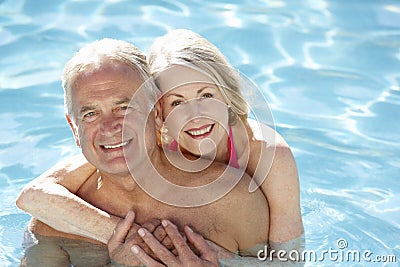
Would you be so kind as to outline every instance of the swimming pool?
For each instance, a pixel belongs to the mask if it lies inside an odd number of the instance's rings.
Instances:
[[[292,147],[298,166],[301,182],[302,211],[306,236],[306,248],[320,256],[326,251],[338,251],[336,259],[326,254],[323,262],[310,260],[306,265],[328,265],[382,266],[383,262],[349,261],[339,257],[350,250],[371,251],[370,260],[389,261],[396,257],[398,263],[387,263],[386,266],[398,266],[400,259],[400,145],[397,141],[400,137],[400,19],[400,3],[394,0],[332,1],[315,0],[303,1],[277,0],[261,1],[150,1],[44,0],[39,2],[32,0],[0,0],[0,7],[0,135],[0,192],[3,200],[0,204],[0,266],[17,266],[22,255],[23,231],[30,217],[15,207],[14,200],[24,184],[64,157],[78,153],[63,114],[62,90],[59,79],[64,63],[83,44],[102,37],[120,38],[133,42],[144,51],[148,49],[153,39],[174,28],[189,28],[203,35],[218,46],[236,68],[254,81],[264,93],[272,109],[277,129]]]

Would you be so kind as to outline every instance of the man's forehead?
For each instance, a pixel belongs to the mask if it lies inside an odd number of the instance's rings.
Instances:
[[[83,90],[89,90],[95,95],[102,94],[102,91],[109,90],[114,90],[115,94],[134,95],[143,84],[143,80],[139,73],[131,70],[129,72],[125,69],[106,69],[100,69],[85,71],[77,75],[73,83],[72,90],[74,92],[79,92]]]
[[[96,83],[100,85],[105,82],[103,79],[99,79],[99,77],[107,77],[111,76],[112,77],[116,75],[120,78],[115,77],[115,81],[118,81],[121,77],[125,77],[135,81],[135,83],[139,85],[143,82],[143,78],[138,70],[130,66],[125,63],[114,60],[109,60],[100,63],[87,65],[83,67],[77,72],[75,77],[73,81],[75,84],[85,82],[89,80],[92,83]]]
[[[86,93],[80,94],[72,94],[73,103],[78,104],[75,108],[81,109],[82,107],[95,106],[99,106],[104,105],[112,107],[113,106],[123,105],[140,106],[143,102],[147,102],[143,99],[147,96],[141,89],[135,86],[130,86],[123,89],[118,88],[117,86],[111,87],[106,86],[102,88],[97,88],[101,84],[91,84],[90,86],[91,88],[86,87]],[[81,89],[77,89],[78,92]]]

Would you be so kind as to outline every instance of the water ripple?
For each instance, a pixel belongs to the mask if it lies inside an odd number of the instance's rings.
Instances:
[[[2,0],[0,4],[0,119],[2,123],[0,135],[0,188],[6,201],[1,207],[0,224],[0,260],[8,266],[17,262],[22,250],[18,243],[28,217],[17,210],[13,201],[23,184],[63,157],[77,152],[69,129],[63,117],[62,91],[59,78],[64,64],[73,53],[85,43],[104,37],[118,38],[130,41],[146,52],[154,38],[174,28],[188,28],[200,33],[217,45],[235,67],[259,86],[262,94],[269,102],[278,130],[292,147],[298,166],[301,181],[302,207],[308,248],[322,250],[334,247],[339,238],[346,238],[352,248],[373,249],[375,253],[388,254],[398,250],[400,211],[399,182],[400,127],[397,116],[400,112],[400,26],[400,5],[394,1],[354,1],[318,0],[296,1],[270,0],[221,1],[201,0],[182,1],[174,0],[151,1],[107,0],[44,0],[39,3],[32,0]]]

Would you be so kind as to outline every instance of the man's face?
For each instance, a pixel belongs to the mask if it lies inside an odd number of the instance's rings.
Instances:
[[[73,114],[77,128],[74,131],[76,138],[80,145],[83,153],[89,161],[100,170],[112,174],[128,174],[128,170],[124,156],[124,150],[135,151],[136,160],[140,160],[140,154],[145,154],[144,141],[144,129],[147,115],[143,107],[131,101],[133,95],[143,82],[138,73],[127,66],[123,64],[107,64],[96,70],[89,70],[82,74],[75,80],[71,94],[72,106]]]

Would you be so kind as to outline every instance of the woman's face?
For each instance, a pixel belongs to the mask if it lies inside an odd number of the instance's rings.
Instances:
[[[213,151],[227,133],[228,119],[228,114],[227,105],[219,89],[211,79],[205,75],[187,67],[179,66],[175,66],[158,79],[158,85],[163,93],[161,100],[161,115],[170,136],[174,138],[183,148],[195,155],[207,154]]]

